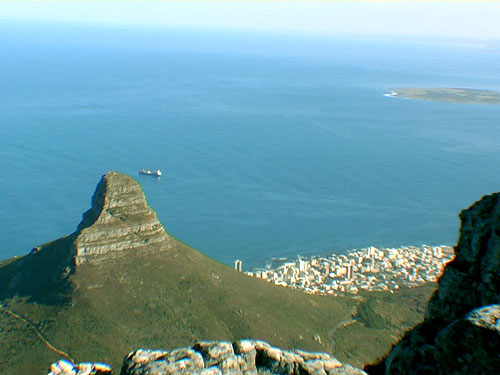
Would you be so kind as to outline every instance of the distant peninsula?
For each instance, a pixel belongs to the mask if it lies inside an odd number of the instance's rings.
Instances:
[[[410,87],[408,88],[399,88],[391,90],[390,93],[384,94],[385,96],[392,97],[398,97],[408,99],[412,99],[433,101],[457,103],[473,103],[496,104],[500,104],[500,92],[488,90],[457,88],[422,88]]]

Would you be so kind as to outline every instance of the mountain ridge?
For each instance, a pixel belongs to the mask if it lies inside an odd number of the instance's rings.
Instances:
[[[108,172],[100,180],[92,197],[90,209],[83,214],[82,220],[78,226],[74,243],[75,251],[75,261],[77,265],[86,262],[94,262],[102,260],[104,255],[114,255],[122,250],[165,251],[173,246],[172,239],[166,232],[163,226],[159,221],[155,213],[147,204],[145,196],[138,182],[126,175],[115,172]]]

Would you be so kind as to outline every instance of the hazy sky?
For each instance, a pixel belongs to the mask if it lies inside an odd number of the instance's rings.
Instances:
[[[56,1],[10,1],[0,0],[0,20],[39,21],[54,21],[71,23],[100,24],[119,26],[141,26],[219,30],[223,29],[286,33],[347,35],[354,34],[454,37],[484,39],[500,39],[500,1],[331,1],[143,1],[72,1],[68,0]]]

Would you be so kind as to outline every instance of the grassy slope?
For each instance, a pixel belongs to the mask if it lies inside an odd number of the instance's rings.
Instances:
[[[328,351],[327,333],[331,326],[348,317],[353,304],[353,300],[310,296],[297,291],[274,286],[261,280],[250,278],[206,257],[181,243],[168,252],[143,256],[129,256],[95,265],[86,264],[79,267],[72,277],[74,288],[72,304],[61,306],[26,303],[26,298],[7,299],[9,307],[29,317],[57,347],[67,352],[77,361],[105,361],[117,368],[126,353],[138,347],[171,348],[192,344],[197,339],[233,340],[243,338],[263,339],[281,347]],[[0,356],[9,360],[0,363],[0,373],[7,374],[42,373],[56,356],[49,352],[26,325],[0,314],[0,341],[9,345],[2,345]],[[312,339],[317,333],[324,338],[323,346]],[[26,342],[29,342],[30,352],[26,354]]]
[[[354,306],[358,305],[356,323],[335,332],[336,349],[334,355],[344,361],[360,366],[374,361],[386,352],[405,330],[420,321],[428,298],[434,289],[435,285],[394,293],[366,293],[360,304],[359,299],[311,296],[298,291],[272,285],[262,280],[251,278],[211,259],[181,243],[177,243],[175,248],[165,253],[137,255],[133,253],[119,259],[106,261],[96,265],[83,264],[71,278],[74,288],[71,303],[66,306],[27,302],[27,297],[8,298],[5,302],[14,310],[23,314],[36,324],[55,346],[67,352],[77,361],[105,361],[118,368],[124,356],[130,351],[140,347],[170,349],[191,344],[196,340],[234,340],[242,338],[262,339],[283,348],[298,348],[315,351],[330,351],[329,331],[339,323],[350,319]],[[27,325],[0,313],[0,343],[8,343],[0,345],[0,373],[4,375],[17,374],[42,374],[51,362],[60,358],[45,347]],[[318,333],[323,343],[315,342],[312,337]]]
[[[341,360],[361,367],[366,364],[373,363],[384,356],[392,345],[398,341],[406,331],[413,327],[419,322],[423,320],[426,307],[429,299],[438,286],[434,283],[430,283],[420,287],[411,289],[405,288],[394,293],[378,292],[364,293],[362,301],[357,308],[356,323],[337,330],[335,336],[337,345],[335,355]]]

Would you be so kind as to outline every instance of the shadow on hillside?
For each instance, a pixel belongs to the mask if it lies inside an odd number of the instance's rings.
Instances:
[[[374,363],[370,364],[364,366],[363,369],[367,374],[372,375],[384,375],[386,367],[385,368],[385,363],[386,355],[385,357],[381,359]]]
[[[36,247],[27,255],[12,261],[0,268],[0,300],[3,300],[14,297],[26,297],[29,302],[47,305],[63,305],[70,302],[72,288],[69,280],[69,276],[74,273],[75,267],[71,249],[75,236],[72,234],[49,243]]]

